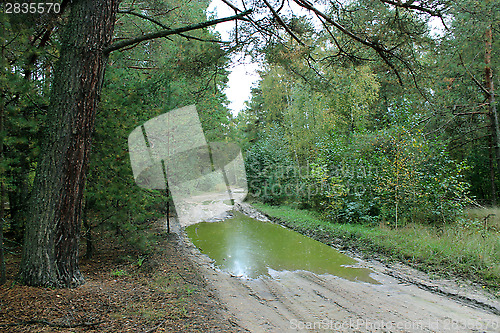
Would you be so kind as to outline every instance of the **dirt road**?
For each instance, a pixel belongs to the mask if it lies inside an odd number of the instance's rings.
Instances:
[[[196,263],[230,313],[236,317],[238,325],[252,332],[292,332],[296,331],[313,332],[500,332],[500,303],[477,288],[459,286],[453,282],[433,280],[424,274],[402,265],[388,267],[376,261],[360,262],[360,266],[368,267],[374,271],[371,276],[381,284],[374,284],[350,281],[330,275],[317,275],[307,271],[285,272],[272,272],[271,277],[263,277],[247,280],[232,276],[215,268],[210,258],[202,254],[198,250],[188,239],[184,238],[186,254]]]

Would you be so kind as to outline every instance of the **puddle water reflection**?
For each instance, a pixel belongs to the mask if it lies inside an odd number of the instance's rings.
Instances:
[[[269,269],[279,271],[289,271],[304,270],[319,274],[329,273],[353,281],[362,281],[377,284],[379,283],[370,277],[371,270],[365,268],[349,267],[357,265],[357,261],[326,245],[276,224],[256,220],[236,211],[234,217],[221,222],[203,222],[187,227],[186,232],[194,244],[204,253],[214,260],[218,267],[235,275],[250,278],[256,278],[262,275],[269,275]]]

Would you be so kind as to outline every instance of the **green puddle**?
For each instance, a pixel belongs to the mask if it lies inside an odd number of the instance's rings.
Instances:
[[[215,261],[216,266],[235,275],[247,278],[256,278],[262,275],[269,275],[269,269],[280,271],[289,271],[304,270],[319,274],[327,273],[353,281],[362,281],[377,284],[379,283],[368,275],[373,271],[364,268],[348,267],[350,265],[357,265],[357,261],[322,243],[276,224],[259,221],[236,211],[234,217],[221,222],[204,222],[189,226],[185,229],[189,237],[202,253],[206,254]]]

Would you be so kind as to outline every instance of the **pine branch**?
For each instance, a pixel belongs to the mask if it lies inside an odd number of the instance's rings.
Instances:
[[[490,92],[478,81],[466,66],[464,62],[461,54],[459,54],[459,59],[460,57],[461,64],[474,82],[485,94],[487,98],[488,97],[490,96]]]
[[[149,16],[129,10],[119,10],[118,13],[123,14],[127,14],[135,16],[151,22],[157,25],[163,29],[168,30],[172,28],[170,27],[165,25],[159,21]],[[216,40],[208,39],[204,39],[192,36],[179,33],[179,35],[187,39],[191,39],[205,42],[216,43],[223,43],[227,44],[229,42],[225,42]],[[171,11],[176,9],[179,7],[176,7],[170,10]]]
[[[123,14],[129,14],[149,21],[157,25],[166,30],[171,29],[171,28],[167,26],[155,19],[143,14],[135,12],[131,10],[118,10],[118,13]]]
[[[117,42],[109,46],[102,51],[106,54],[108,54],[114,51],[142,42],[149,40],[166,37],[172,35],[178,35],[184,32],[200,29],[215,25],[219,23],[240,19],[250,14],[253,10],[248,10],[239,14],[228,17],[208,21],[196,24],[174,29],[167,29],[160,31],[152,33],[145,34],[145,35]]]
[[[383,45],[375,41],[370,40],[357,35],[340,24],[327,15],[316,8],[307,0],[292,0],[297,4],[302,7],[314,13],[318,18],[322,18],[337,29],[354,40],[374,50],[391,69],[396,75],[401,86],[403,86],[403,81],[398,71],[394,65],[390,60],[390,58],[394,57],[394,54]]]
[[[390,0],[379,0],[383,3],[389,4],[394,6],[397,7],[415,10],[426,13],[434,17],[438,17],[441,21],[446,30],[450,30],[449,29],[444,21],[443,15],[441,11],[425,7],[421,5],[415,5],[413,1],[402,2],[401,0],[396,1]]]
[[[281,18],[277,12],[275,10],[269,3],[267,0],[263,0],[263,1],[267,7],[268,7],[279,24],[286,30],[288,34],[300,44],[303,46],[305,46],[305,45],[295,34],[287,25]]]

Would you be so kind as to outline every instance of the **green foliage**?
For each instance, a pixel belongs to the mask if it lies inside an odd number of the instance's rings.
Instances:
[[[284,130],[277,126],[265,130],[259,140],[246,153],[247,171],[250,187],[255,197],[265,202],[275,204],[287,202],[321,211],[324,217],[334,221],[371,224],[383,222],[397,227],[408,223],[445,224],[455,220],[469,201],[467,196],[469,187],[464,178],[464,174],[468,169],[465,163],[458,163],[449,156],[443,143],[426,138],[421,129],[415,126],[418,122],[418,118],[409,116],[391,120],[394,124],[388,129],[368,132],[324,135],[315,142],[314,154],[310,154],[308,166],[300,168],[298,162],[292,158],[294,155],[293,146],[285,139]]]
[[[319,211],[329,212],[330,214],[339,212],[343,206],[345,196],[348,194],[346,186],[341,178],[330,173],[326,164],[321,165],[314,163],[310,163],[310,172],[306,177],[302,177],[308,190],[307,192],[307,196],[303,195],[297,199],[301,201],[303,207],[309,207]]]
[[[49,77],[52,66],[52,58],[49,52],[56,52],[57,43],[47,46],[34,47],[34,41],[30,40],[36,26],[32,17],[24,18],[25,15],[11,15],[1,13],[0,18],[0,85],[0,116],[3,120],[3,129],[0,133],[0,139],[3,145],[3,151],[0,157],[0,181],[7,193],[9,202],[10,231],[20,240],[23,231],[27,202],[32,186],[37,157],[40,149],[41,137],[40,133],[46,114],[46,107],[48,103]]]
[[[150,222],[164,215],[167,203],[170,199],[163,190],[143,190],[135,184],[128,154],[128,136],[131,131],[148,120],[178,107],[195,104],[208,141],[216,141],[225,140],[229,132],[230,112],[225,106],[227,100],[222,91],[227,79],[227,72],[221,68],[227,64],[226,52],[216,43],[205,43],[195,40],[174,36],[170,39],[152,40],[126,52],[112,54],[106,73],[99,113],[97,117],[93,148],[86,191],[86,204],[87,216],[93,229],[98,228],[113,230],[124,239],[144,251],[148,251],[150,241],[142,230],[150,227]],[[185,25],[185,21],[179,20],[182,15],[186,21],[203,21],[206,2],[179,3],[178,11],[183,13],[179,16],[173,15],[161,18],[162,23],[168,26]],[[137,26],[145,23],[134,16],[127,23],[118,25],[115,33],[125,35],[138,33]],[[153,16],[172,7],[156,3],[143,11],[149,16]],[[208,39],[216,39],[213,35],[206,31],[195,31],[193,37]],[[174,7],[175,1],[168,1]],[[151,30],[158,29],[153,24]]]
[[[160,113],[158,101],[154,101],[153,92],[161,93],[161,86],[148,80],[142,80],[139,74],[111,66],[107,73],[100,110],[97,117],[93,151],[92,153],[86,190],[86,205],[87,215],[92,225],[114,230],[126,239],[133,242],[145,250],[146,242],[137,231],[148,226],[146,222],[161,216],[165,209],[166,195],[157,191],[148,191],[140,189],[135,183],[128,155],[128,136],[134,128]]]
[[[320,192],[323,202],[324,209],[322,211],[327,217],[333,220],[353,222],[372,222],[378,214],[377,206],[373,192],[373,180],[376,166],[370,160],[371,154],[367,145],[371,137],[359,134],[352,136],[344,136],[324,137],[317,145],[317,156],[312,160],[323,166],[325,177],[329,183],[325,191]]]
[[[487,31],[492,28],[492,37],[491,57],[489,66],[494,72],[492,79],[496,88],[500,82],[497,74],[500,63],[500,43],[498,27],[500,23],[500,9],[498,1],[478,0],[463,0],[450,3],[449,14],[449,29],[445,31],[436,48],[437,54],[433,55],[434,69],[431,73],[433,78],[432,86],[436,108],[428,126],[429,131],[440,133],[442,141],[449,142],[451,156],[460,161],[466,161],[472,167],[464,173],[471,186],[471,193],[477,197],[481,203],[490,204],[498,200],[491,186],[491,169],[495,169],[493,182],[498,189],[500,182],[500,175],[498,167],[490,164],[490,148],[494,144],[489,140],[492,133],[492,120],[489,114],[490,110],[487,97],[481,86],[485,87],[485,60],[487,47],[485,37]]]
[[[111,272],[111,276],[118,277],[126,276],[130,274],[129,273],[122,269],[118,270],[115,270]]]
[[[142,267],[143,263],[144,263],[145,257],[140,257],[138,258],[136,263],[138,267]]]
[[[468,184],[464,181],[463,174],[467,168],[465,163],[457,163],[449,157],[444,146],[439,142],[433,142],[426,139],[419,130],[416,134],[402,126],[384,135],[383,141],[378,141],[375,153],[378,165],[378,174],[374,177],[375,185],[374,193],[378,198],[380,205],[381,215],[384,220],[392,221],[395,225],[409,222],[432,223],[445,223],[454,221],[467,203]]]
[[[247,167],[252,190],[255,196],[265,202],[276,204],[286,202],[320,211],[331,220],[337,221],[374,224],[382,222],[397,226],[411,222],[441,224],[453,221],[467,203],[468,186],[463,177],[468,169],[465,163],[457,163],[448,155],[446,145],[439,140],[426,137],[420,124],[429,110],[428,103],[424,103],[416,91],[392,87],[384,70],[388,64],[381,64],[377,76],[372,67],[360,61],[354,63],[333,63],[328,55],[337,50],[339,45],[331,42],[331,36],[324,31],[301,36],[311,47],[288,47],[286,43],[269,45],[265,48],[267,64],[261,74],[262,79],[258,87],[253,90],[253,98],[244,114],[239,116],[238,130],[244,133],[241,137],[249,147],[247,153]],[[423,47],[431,43],[424,21],[405,10],[395,13],[379,3],[374,8],[371,1],[360,1],[351,5],[356,11],[339,13],[340,20],[353,30],[363,33],[355,18],[362,17],[370,22],[373,34],[388,35],[385,42],[404,45],[402,51],[416,57],[414,45]],[[422,53],[418,61],[424,63],[432,59]],[[320,60],[312,64],[307,58],[312,56]]]
[[[396,126],[391,129],[367,134],[356,134],[351,138],[341,137],[325,140],[318,146],[317,164],[323,166],[322,178],[331,183],[321,193],[321,205],[326,216],[333,220],[350,222],[373,223],[385,221],[396,226],[410,222],[419,223],[446,223],[454,220],[468,202],[467,194],[468,186],[463,177],[466,165],[452,160],[441,143],[427,140],[419,130],[414,131],[404,126]]]
[[[291,187],[292,181],[294,178],[295,165],[292,160],[287,149],[288,144],[284,139],[282,131],[279,127],[273,127],[261,134],[261,139],[246,152],[245,161],[246,171],[250,194],[254,197],[258,198],[264,202],[273,204],[277,204],[286,199]]]

